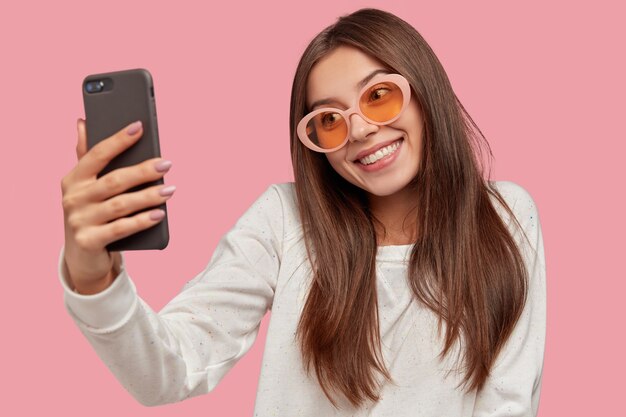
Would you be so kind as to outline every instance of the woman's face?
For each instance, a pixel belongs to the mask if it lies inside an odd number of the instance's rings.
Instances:
[[[398,119],[391,124],[381,126],[368,123],[356,113],[350,116],[349,142],[341,149],[326,154],[329,163],[344,179],[375,196],[388,196],[404,189],[418,172],[421,155],[423,123],[422,114],[414,97],[412,96],[409,105]],[[351,107],[358,101],[359,83],[374,71],[386,69],[381,63],[358,49],[347,46],[339,46],[315,65],[309,75],[307,86],[307,107],[312,110],[311,103],[328,99],[331,103],[323,105],[345,109]],[[364,162],[363,157],[387,147],[383,154],[390,153],[373,163],[371,158]],[[374,81],[383,74],[377,74],[370,80]]]

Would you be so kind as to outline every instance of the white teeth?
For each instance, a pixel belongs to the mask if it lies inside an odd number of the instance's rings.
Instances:
[[[362,164],[367,165],[371,164],[388,155],[393,153],[397,150],[399,146],[399,142],[397,141],[392,144],[379,150],[374,153],[367,156],[359,160]]]

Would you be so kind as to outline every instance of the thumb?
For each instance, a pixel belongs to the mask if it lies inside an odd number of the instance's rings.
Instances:
[[[79,118],[77,121],[77,126],[78,140],[76,148],[77,159],[80,160],[84,156],[87,151],[87,143],[86,132],[85,121]]]

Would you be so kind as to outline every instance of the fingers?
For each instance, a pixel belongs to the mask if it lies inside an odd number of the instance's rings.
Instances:
[[[148,183],[159,179],[166,174],[169,168],[160,171],[156,169],[159,163],[166,162],[161,158],[156,157],[142,162],[138,164],[117,169],[108,173],[96,180],[91,180],[87,182],[89,186],[73,186],[71,192],[64,192],[64,206],[70,212],[76,207],[94,203],[99,204],[138,185]]]
[[[155,219],[152,214],[158,210],[149,210],[130,217],[124,217],[104,225],[97,227],[98,231],[92,234],[92,237],[98,241],[98,245],[105,246],[115,241],[151,227],[163,220],[163,216]]]
[[[84,126],[84,122],[78,124],[79,136],[79,143],[77,146],[77,154],[80,158],[74,174],[77,180],[81,180],[96,177],[98,173],[102,171],[112,159],[136,143],[143,133],[141,122],[137,121],[120,130],[113,135],[99,142],[86,152],[86,131]],[[80,154],[84,148],[86,153]],[[80,142],[84,140],[84,147]]]
[[[104,256],[109,257],[105,249],[108,244],[153,226],[164,219],[163,215],[155,216],[158,211],[164,214],[162,210],[155,210],[173,195],[173,189],[168,193],[158,192],[165,188],[173,187],[159,184],[130,193],[124,192],[130,188],[159,179],[169,170],[169,166],[159,169],[154,165],[158,162],[168,162],[159,157],[150,159],[135,165],[116,169],[99,178],[97,176],[111,160],[136,143],[143,133],[140,122],[129,125],[88,149],[86,123],[80,118],[77,122],[77,138],[76,153],[79,163],[61,180],[63,210],[65,221],[66,247],[71,259],[67,264],[75,271],[87,272],[83,279],[90,274],[99,278],[111,267],[101,261]],[[119,263],[119,257],[112,260]]]
[[[77,119],[77,126],[78,140],[76,148],[77,160],[79,160],[86,154],[87,150],[87,139],[86,134],[85,121],[81,119]]]
[[[159,163],[165,162],[161,157],[157,157],[142,162],[136,165],[117,169],[106,174],[97,180],[93,187],[90,188],[88,198],[92,201],[103,201],[111,197],[124,192],[129,189],[141,184],[148,183],[163,177],[169,168],[159,171],[158,168]]]
[[[153,226],[163,220],[164,217],[155,218],[153,213],[160,210],[148,210],[129,217],[124,217],[103,225],[99,225],[83,226],[75,232],[75,239],[78,246],[87,250],[98,250],[113,242],[141,231]]]
[[[172,197],[175,187],[167,185],[156,185],[139,191],[118,195],[98,204],[91,204],[86,210],[82,210],[79,215],[68,218],[68,222],[73,227],[79,228],[85,225],[106,225],[106,223],[145,209],[157,207]],[[169,194],[160,192],[162,190],[171,191]]]

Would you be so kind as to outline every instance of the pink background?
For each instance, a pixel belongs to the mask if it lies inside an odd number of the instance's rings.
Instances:
[[[288,139],[288,107],[292,76],[299,57],[310,38],[341,15],[365,6],[383,7],[413,24],[428,41],[444,65],[456,93],[488,139],[495,155],[494,178],[515,181],[528,190],[538,205],[544,236],[548,275],[548,331],[540,416],[614,415],[622,409],[625,341],[623,335],[624,301],[624,166],[625,116],[624,10],[618,1],[580,2],[434,2],[314,1],[306,11],[303,2],[197,2],[39,2],[25,2],[0,5],[2,152],[2,260],[5,283],[2,310],[2,406],[4,415],[44,415],[64,409],[66,415],[89,416],[252,415],[268,316],[254,347],[211,394],[152,409],[141,406],[119,384],[90,347],[64,309],[56,269],[63,237],[60,180],[75,165],[76,117],[83,117],[81,79],[89,73],[144,67],[154,74],[162,154],[174,163],[164,181],[179,188],[168,204],[171,239],[167,250],[126,253],[128,268],[143,298],[158,310],[206,265],[218,240],[270,183],[292,181]]]

